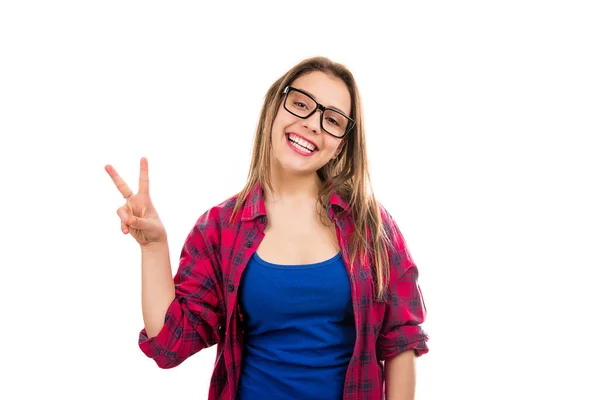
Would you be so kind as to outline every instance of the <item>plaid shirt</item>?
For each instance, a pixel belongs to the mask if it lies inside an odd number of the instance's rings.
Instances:
[[[242,316],[238,302],[238,289],[244,268],[262,240],[267,222],[264,200],[261,187],[257,184],[249,194],[243,207],[233,221],[228,223],[236,201],[236,196],[209,210],[201,216],[186,239],[181,254],[179,268],[174,278],[176,297],[167,310],[163,327],[156,337],[149,338],[144,328],[139,335],[139,347],[146,355],[154,360],[160,368],[174,368],[192,355],[205,348],[217,344],[217,355],[208,396],[209,400],[235,400],[243,354]],[[384,227],[387,231],[394,246],[389,252],[390,268],[390,284],[386,302],[379,302],[374,299],[375,288],[370,266],[362,264],[357,257],[353,270],[349,268],[349,241],[354,228],[351,217],[342,211],[348,211],[348,205],[339,195],[333,194],[327,208],[328,217],[335,222],[339,246],[350,277],[353,309],[357,336],[352,357],[347,370],[343,396],[343,400],[382,399],[384,375],[383,362],[408,349],[414,349],[417,356],[427,353],[428,336],[420,326],[426,315],[426,309],[417,279],[418,271],[405,244],[403,237],[390,215],[381,207]]]

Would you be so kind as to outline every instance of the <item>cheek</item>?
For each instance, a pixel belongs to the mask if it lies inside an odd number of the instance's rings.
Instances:
[[[291,125],[294,121],[289,119],[286,114],[289,114],[284,111],[282,114],[281,109],[280,110],[276,116],[273,125],[271,133],[272,137],[274,135],[279,135],[283,134],[284,131],[287,126]]]
[[[327,136],[324,141],[324,149],[323,147],[324,152],[328,155],[333,155],[339,146],[341,146],[341,140],[335,138],[325,133]]]

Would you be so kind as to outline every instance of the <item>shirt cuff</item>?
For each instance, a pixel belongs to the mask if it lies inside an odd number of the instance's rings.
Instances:
[[[428,335],[423,330],[420,325],[405,325],[397,330],[389,333],[385,336],[380,338],[380,352],[379,359],[384,360],[388,360],[409,349],[413,349],[417,357],[428,353],[429,349],[427,343],[429,339]]]
[[[160,367],[166,368],[170,362],[175,359],[175,353],[171,351],[173,344],[174,334],[173,330],[177,330],[182,324],[182,309],[176,297],[169,306],[165,315],[164,325],[155,337],[149,338],[145,328],[140,331],[138,342],[139,347],[146,356],[155,360]]]

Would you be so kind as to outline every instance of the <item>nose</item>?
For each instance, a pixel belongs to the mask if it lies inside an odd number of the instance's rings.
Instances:
[[[303,126],[315,133],[320,132],[320,126],[321,110],[317,110],[317,111],[313,113],[310,117],[303,120]]]

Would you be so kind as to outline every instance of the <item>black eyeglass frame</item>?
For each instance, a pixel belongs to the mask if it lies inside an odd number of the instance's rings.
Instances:
[[[347,115],[339,110],[324,106],[316,101],[313,96],[306,92],[302,90],[288,85],[285,87],[283,92],[285,95],[283,102],[284,109],[293,115],[302,119],[306,119],[312,116],[317,110],[321,110],[320,124],[323,131],[334,137],[341,139],[343,138],[354,128],[355,122],[352,118]],[[296,91],[303,94],[311,99],[316,105],[315,109],[305,116],[301,116],[288,109],[286,106],[287,99],[290,91]],[[344,133],[340,136],[335,135],[331,133],[324,128],[323,123],[324,114],[326,110],[329,110],[339,114],[345,117],[349,122]]]

